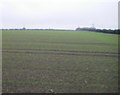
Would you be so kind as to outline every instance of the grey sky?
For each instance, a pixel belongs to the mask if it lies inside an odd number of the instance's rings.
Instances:
[[[25,26],[27,28],[50,28],[69,29],[74,29],[78,27],[83,27],[87,26],[89,27],[93,24],[94,24],[96,28],[107,28],[114,29],[118,28],[118,1],[120,0],[0,0],[0,12],[1,16],[0,20],[2,20],[2,23],[0,23],[0,28],[21,28]]]

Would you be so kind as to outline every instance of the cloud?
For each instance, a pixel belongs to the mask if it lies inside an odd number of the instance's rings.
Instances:
[[[1,2],[0,6],[2,9],[2,22],[3,22],[2,26],[5,27],[20,27],[23,25],[24,27],[24,25],[28,27],[35,27],[39,26],[46,27],[51,26],[58,27],[74,28],[72,27],[68,27],[68,25],[71,26],[79,25],[82,26],[86,25],[87,26],[93,24],[91,23],[95,23],[97,27],[109,27],[109,28],[113,27],[117,27],[117,23],[116,25],[117,19],[117,4],[118,0],[77,0],[1,0],[0,2]],[[110,23],[114,23],[114,25],[112,24]]]

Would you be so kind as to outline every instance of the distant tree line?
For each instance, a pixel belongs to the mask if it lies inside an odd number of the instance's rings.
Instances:
[[[102,29],[90,28],[76,28],[76,31],[90,31],[103,33],[107,33],[116,34],[120,34],[120,29],[115,30],[109,29]]]
[[[74,31],[76,30],[64,29],[30,29],[22,28],[20,29],[0,29],[1,30],[43,30],[56,31]]]
[[[24,27],[20,29],[0,29],[1,30],[45,30],[58,31],[89,31],[94,32],[107,33],[116,34],[120,34],[120,29],[116,30],[118,29],[115,30],[109,29],[97,29],[93,27],[87,27],[81,28],[79,27],[74,30],[62,29],[27,29]]]

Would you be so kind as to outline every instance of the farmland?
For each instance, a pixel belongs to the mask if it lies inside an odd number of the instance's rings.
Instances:
[[[55,31],[35,30],[3,30],[2,33],[2,74],[3,81],[2,79],[3,86],[2,88],[3,92],[16,92],[35,93],[33,92],[42,93],[49,93],[51,88],[56,93],[98,93],[118,92],[118,35],[110,34],[99,33],[84,31]]]

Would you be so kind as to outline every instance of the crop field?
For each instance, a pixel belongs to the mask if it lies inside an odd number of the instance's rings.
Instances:
[[[108,34],[92,32],[84,31],[57,31],[37,30],[3,30],[2,33],[2,79],[3,77],[2,84],[2,91],[12,93],[12,92],[23,93],[53,93],[51,92],[60,93],[113,93],[118,92],[118,35],[112,34]]]

